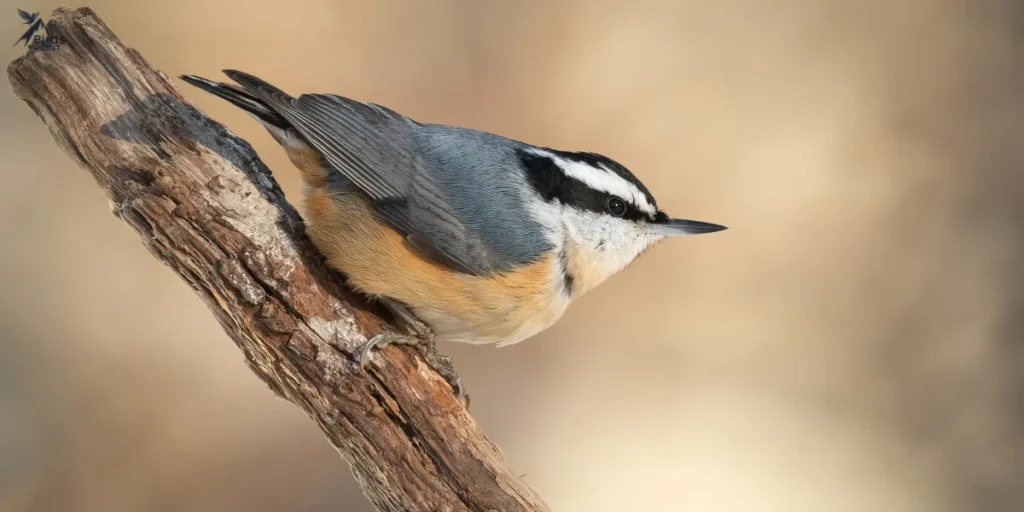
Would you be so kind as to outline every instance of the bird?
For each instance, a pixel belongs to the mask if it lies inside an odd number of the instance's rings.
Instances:
[[[19,16],[24,20],[23,24],[29,25],[33,23],[36,19],[40,13],[29,13],[21,9],[17,9]]]
[[[23,41],[26,46],[31,41],[32,37],[39,29],[43,27],[42,19],[39,17],[39,13],[29,13],[21,9],[17,9],[19,16],[24,20],[23,25],[31,25],[22,36],[12,45],[15,46]]]
[[[359,358],[361,366],[371,348],[391,343],[425,343],[434,348],[434,341],[512,345],[546,330],[562,316],[569,304],[630,264],[639,255],[666,237],[716,232],[727,228],[718,224],[668,217],[642,182],[622,164],[598,153],[560,150],[533,145],[472,128],[419,122],[380,105],[325,93],[307,93],[295,97],[251,74],[229,69],[222,72],[235,83],[215,81],[189,74],[179,78],[244,110],[266,128],[300,172],[304,185],[304,217],[307,233],[330,267],[344,274],[354,288],[378,300],[410,326],[411,336],[379,335],[366,342]],[[434,351],[431,362],[461,396],[465,393],[448,360]]]

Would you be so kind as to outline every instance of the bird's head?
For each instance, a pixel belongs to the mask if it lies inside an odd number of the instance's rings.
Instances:
[[[527,148],[519,151],[519,158],[527,180],[536,196],[532,202],[532,214],[544,225],[561,228],[561,233],[552,233],[562,248],[566,265],[579,285],[575,295],[584,292],[624,268],[645,250],[666,237],[709,233],[726,229],[720,225],[691,220],[672,218],[658,208],[655,199],[645,186],[626,168],[608,157],[592,153],[567,152],[541,148]]]

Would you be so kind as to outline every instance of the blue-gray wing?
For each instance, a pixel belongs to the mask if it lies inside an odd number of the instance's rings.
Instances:
[[[479,275],[501,271],[535,259],[546,243],[538,226],[531,226],[524,212],[511,203],[521,200],[509,192],[511,187],[491,178],[503,172],[501,156],[492,149],[493,162],[472,160],[476,153],[452,146],[451,127],[420,124],[387,108],[334,95],[308,94],[293,98],[252,76],[230,71],[229,76],[257,94],[292,125],[331,165],[370,199],[373,210],[424,255],[443,265],[466,274]],[[471,133],[506,140],[489,134],[466,130]],[[470,137],[465,144],[483,143]],[[480,201],[480,197],[494,197],[493,201]],[[482,187],[496,187],[493,191]]]

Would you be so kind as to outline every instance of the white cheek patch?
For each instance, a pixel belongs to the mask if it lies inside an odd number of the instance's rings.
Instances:
[[[579,246],[587,252],[595,270],[605,278],[623,269],[646,249],[665,237],[654,233],[631,221],[609,217],[591,212],[567,208],[564,217],[567,234]]]
[[[593,189],[617,196],[629,201],[642,211],[653,216],[657,211],[641,190],[632,183],[610,170],[603,168],[596,168],[584,163],[570,160],[551,154],[545,154],[550,158],[564,171],[566,175],[580,181]]]
[[[564,237],[564,229],[562,217],[562,208],[560,204],[556,203],[549,203],[542,200],[538,197],[531,197],[526,202],[526,207],[528,212],[532,219],[540,224],[546,233],[546,238],[556,249],[560,249],[563,245]]]

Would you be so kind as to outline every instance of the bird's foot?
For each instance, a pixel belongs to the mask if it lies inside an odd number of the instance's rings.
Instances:
[[[458,399],[468,408],[470,399],[461,379],[455,371],[451,358],[443,355],[437,351],[436,342],[432,334],[423,338],[414,336],[391,333],[381,333],[372,338],[360,347],[357,358],[360,369],[364,370],[371,351],[376,348],[382,348],[387,345],[392,344],[411,345],[419,348],[428,364],[436,372],[451,386]]]
[[[413,345],[419,348],[430,367],[443,377],[452,388],[459,400],[468,408],[470,401],[469,396],[458,375],[455,371],[451,358],[440,354],[437,349],[435,336],[431,330],[402,304],[389,298],[381,298],[380,302],[385,306],[410,329],[412,335],[402,335],[394,333],[382,333],[367,341],[359,350],[358,361],[360,368],[364,369],[370,352],[375,348],[379,348],[391,344]]]

